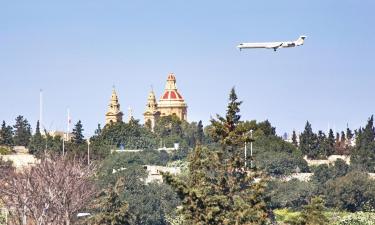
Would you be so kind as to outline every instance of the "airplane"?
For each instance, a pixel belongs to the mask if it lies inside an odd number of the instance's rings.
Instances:
[[[244,49],[259,48],[274,49],[275,52],[278,48],[284,48],[300,46],[304,44],[304,39],[305,41],[306,36],[301,36],[295,41],[277,42],[271,42],[253,43],[242,43],[237,46],[241,52],[242,49]]]

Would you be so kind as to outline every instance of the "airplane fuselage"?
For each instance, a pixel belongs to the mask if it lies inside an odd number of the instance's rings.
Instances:
[[[279,48],[286,48],[299,46],[304,44],[304,39],[306,38],[305,36],[301,36],[295,41],[277,42],[269,42],[251,43],[242,43],[237,46],[240,50],[242,49],[259,48],[274,49],[275,51]]]

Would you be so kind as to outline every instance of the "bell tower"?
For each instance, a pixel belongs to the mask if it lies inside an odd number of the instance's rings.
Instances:
[[[123,114],[120,109],[120,105],[118,99],[117,92],[116,94],[115,88],[113,88],[111,98],[108,107],[107,113],[105,114],[106,120],[106,125],[113,123],[122,122],[122,118]]]
[[[152,90],[151,90],[148,96],[146,108],[144,115],[144,120],[146,125],[149,126],[150,129],[153,130],[157,120],[160,116],[160,112],[158,110],[157,103],[154,91]]]

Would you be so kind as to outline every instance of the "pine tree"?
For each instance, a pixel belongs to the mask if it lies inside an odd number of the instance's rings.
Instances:
[[[351,132],[350,128],[347,128],[346,133],[346,135],[347,141],[351,141],[353,137],[354,136],[352,130]]]
[[[239,115],[240,109],[239,107],[242,103],[242,101],[237,101],[237,96],[234,88],[232,88],[229,97],[229,102],[227,108],[226,116],[224,117],[217,115],[217,120],[211,118],[211,122],[213,127],[211,135],[214,140],[220,142],[223,146],[227,145],[228,146],[235,146],[242,145],[243,140],[238,138],[239,135],[232,135],[241,131],[235,131],[235,130],[240,121],[241,116]],[[242,134],[246,131],[242,131]]]
[[[269,222],[267,206],[264,199],[265,180],[261,179],[255,183],[255,178],[261,178],[259,173],[255,171],[246,171],[244,168],[243,149],[238,149],[243,138],[244,131],[239,128],[238,124],[240,124],[239,106],[241,102],[237,101],[237,97],[233,88],[230,97],[226,117],[218,116],[218,120],[211,120],[213,128],[212,135],[222,146],[222,148],[216,149],[209,149],[198,145],[189,157],[189,174],[188,179],[183,181],[168,174],[165,175],[166,181],[174,187],[179,196],[182,200],[182,214],[187,224],[192,224],[201,225],[210,224],[214,225],[219,224],[237,225],[246,224],[265,224]]]
[[[72,138],[72,142],[76,144],[81,144],[85,143],[84,136],[82,132],[84,131],[81,121],[80,119],[75,125],[75,127],[74,127],[72,132],[73,136]]]
[[[333,154],[334,154],[335,150],[335,137],[332,129],[330,129],[329,132],[327,140],[328,143],[327,156],[329,156]]]
[[[300,134],[300,150],[306,155],[310,158],[314,158],[318,155],[316,153],[318,150],[318,143],[317,136],[312,130],[311,124],[310,124],[308,120],[306,123],[304,132]]]
[[[328,146],[328,141],[325,134],[320,130],[318,132],[317,142],[318,140],[318,149],[315,153],[315,157],[313,158],[326,158],[327,156],[327,152],[329,147]]]
[[[13,141],[14,139],[14,144],[18,146],[28,146],[29,143],[32,135],[31,134],[31,127],[26,118],[25,120],[24,117],[20,115],[16,118],[16,122],[14,126],[14,136]]]
[[[11,126],[7,126],[5,122],[6,121],[3,121],[0,132],[0,146],[2,145],[10,147],[14,145],[13,136],[13,128]]]
[[[297,136],[295,130],[293,130],[292,137],[292,143],[295,147],[299,147],[298,146]]]
[[[102,131],[101,125],[99,124],[98,123],[97,129],[95,131],[95,135],[97,135],[97,136],[101,135]]]
[[[40,124],[38,120],[37,122],[35,134],[32,137],[29,146],[29,150],[31,154],[40,155],[45,149],[45,141],[41,134],[40,129]]]
[[[197,136],[196,141],[197,139],[198,144],[203,144],[204,134],[202,121],[201,120],[198,122],[197,129]]]
[[[374,172],[375,170],[375,144],[374,137],[375,137],[373,116],[372,115],[369,119],[365,128],[360,128],[356,134],[356,147],[351,156],[351,161],[353,166],[370,172]]]

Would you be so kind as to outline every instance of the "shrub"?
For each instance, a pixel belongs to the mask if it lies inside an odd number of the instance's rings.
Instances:
[[[375,213],[374,213],[359,212],[355,213],[348,215],[345,216],[337,222],[336,222],[332,225],[374,225],[375,223]]]

